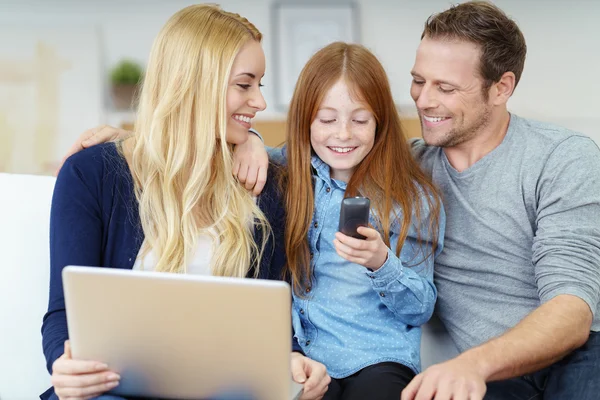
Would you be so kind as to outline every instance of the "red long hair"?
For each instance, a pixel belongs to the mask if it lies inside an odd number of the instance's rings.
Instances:
[[[347,185],[345,197],[360,195],[370,197],[372,207],[379,219],[377,228],[386,244],[390,248],[390,228],[393,218],[400,218],[401,226],[396,252],[398,256],[413,220],[418,224],[426,223],[428,227],[416,226],[416,232],[427,232],[433,243],[433,251],[426,256],[432,256],[436,248],[439,223],[440,202],[438,192],[431,181],[422,171],[412,155],[402,129],[398,111],[395,106],[387,76],[382,65],[370,51],[360,45],[335,42],[317,52],[308,62],[300,74],[291,102],[287,120],[286,134],[287,150],[287,173],[283,176],[286,189],[286,222],[285,245],[287,256],[287,273],[291,276],[296,293],[301,293],[311,282],[310,252],[307,237],[314,210],[313,174],[311,168],[312,149],[310,139],[310,126],[326,93],[340,78],[344,78],[350,88],[373,112],[376,122],[374,146],[356,169]],[[430,213],[427,222],[422,221],[424,211]],[[402,210],[400,216],[394,213],[398,207]]]

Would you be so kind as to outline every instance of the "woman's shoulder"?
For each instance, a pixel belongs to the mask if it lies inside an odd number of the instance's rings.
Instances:
[[[281,165],[270,163],[269,167],[267,180],[263,189],[258,198],[258,204],[265,214],[283,213],[284,201],[284,191],[282,179],[284,171]]]
[[[264,187],[261,193],[261,197],[265,195],[273,196],[277,196],[281,197],[285,191],[283,189],[284,183],[281,178],[284,178],[284,167],[276,163],[270,162],[268,169],[268,176]]]
[[[108,180],[113,180],[123,176],[123,172],[128,171],[128,167],[124,158],[119,151],[116,143],[110,142],[96,145],[78,152],[69,157],[65,162],[58,175],[65,173],[75,174],[89,183],[94,181],[105,182]]]
[[[78,194],[86,193],[94,198],[98,199],[106,195],[111,196],[115,193],[131,193],[133,188],[133,183],[130,171],[124,158],[119,151],[115,143],[105,143],[85,149],[71,156],[66,160],[58,174],[55,190],[56,195],[72,196]]]

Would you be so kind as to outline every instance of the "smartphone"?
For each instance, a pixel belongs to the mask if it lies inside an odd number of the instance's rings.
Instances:
[[[369,223],[370,200],[365,197],[352,197],[350,198],[344,198],[342,202],[339,224],[339,231],[348,236],[360,239],[366,239],[366,237],[358,233],[356,229],[360,226],[368,227]]]

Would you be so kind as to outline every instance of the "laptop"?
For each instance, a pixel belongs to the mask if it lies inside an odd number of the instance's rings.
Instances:
[[[290,369],[291,340],[291,292],[288,284],[280,281],[188,275],[94,267],[67,266],[62,271],[69,334],[73,358],[104,362],[121,377],[119,386],[109,393],[117,395],[182,399],[207,399],[236,390],[251,394],[253,398],[269,400],[296,399],[301,395],[302,386],[292,381]]]

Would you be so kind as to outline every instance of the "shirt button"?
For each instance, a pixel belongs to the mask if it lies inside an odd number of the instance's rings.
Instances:
[[[304,315],[304,313],[305,313],[303,309],[300,309],[300,314]]]
[[[307,293],[309,293],[311,291],[311,287],[307,287],[305,291]]]
[[[327,194],[328,193],[332,190],[328,187],[326,189]]]
[[[318,222],[315,221],[314,224],[314,228],[317,228],[318,226]]]
[[[380,292],[379,294],[381,297],[385,297],[385,293],[384,292]]]
[[[306,343],[307,346],[310,345],[311,341],[309,340],[307,340]]]

